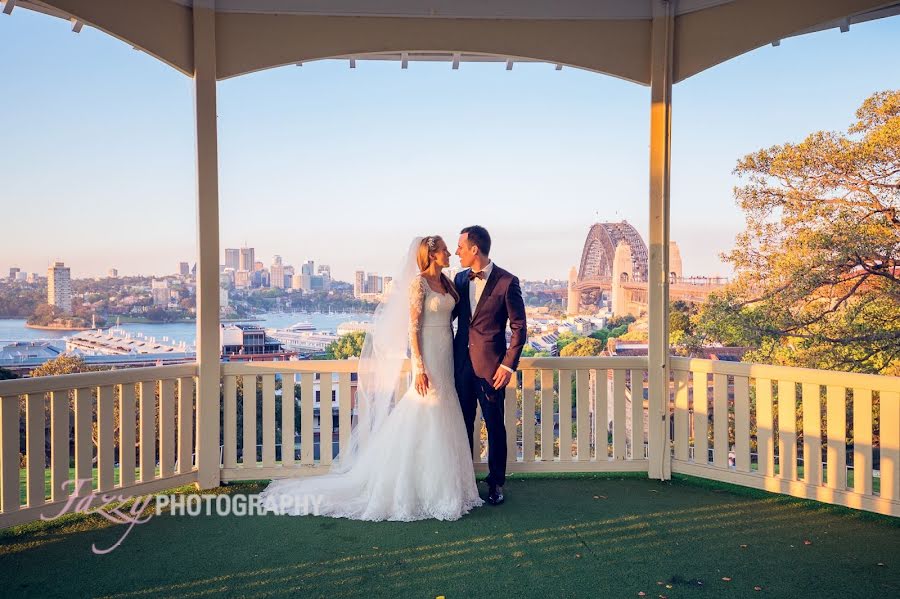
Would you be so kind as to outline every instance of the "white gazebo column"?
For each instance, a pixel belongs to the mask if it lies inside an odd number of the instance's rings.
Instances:
[[[196,445],[199,489],[206,489],[218,486],[220,482],[219,459],[220,344],[219,317],[219,236],[216,92],[216,53],[214,0],[195,0],[193,7],[194,83],[196,136],[198,255],[197,284],[197,359],[199,367],[197,393],[197,440]]]
[[[649,277],[648,418],[649,478],[666,480],[671,477],[668,423],[669,364],[668,322],[669,318],[669,279],[668,275],[670,223],[671,107],[675,0],[653,0],[651,47],[650,171],[649,216]]]

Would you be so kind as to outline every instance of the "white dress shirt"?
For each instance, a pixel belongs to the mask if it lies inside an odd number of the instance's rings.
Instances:
[[[493,269],[493,263],[489,262],[481,271],[476,271],[475,269],[471,269],[472,273],[479,272],[484,272],[484,278],[482,279],[475,278],[470,281],[469,290],[469,297],[472,315],[474,316],[478,303],[483,293],[485,287]]]
[[[481,298],[486,285],[493,269],[493,263],[489,262],[481,271],[477,271],[473,268],[471,272],[484,272],[484,279],[475,278],[470,281],[469,290],[469,297],[472,317],[474,315],[478,304]],[[510,373],[515,372],[510,368],[502,364],[499,366]]]

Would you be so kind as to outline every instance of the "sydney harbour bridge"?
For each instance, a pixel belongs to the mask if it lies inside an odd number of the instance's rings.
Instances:
[[[625,220],[618,222],[603,222],[592,225],[586,238],[579,268],[570,270],[568,297],[568,314],[574,315],[584,312],[594,312],[603,299],[611,299],[613,315],[620,316],[629,314],[637,317],[647,310],[648,298],[648,248],[638,231]],[[677,243],[672,241],[669,248],[670,276],[670,301],[680,300],[697,303],[703,303],[710,293],[722,287],[726,281],[717,277],[684,277],[680,252]]]

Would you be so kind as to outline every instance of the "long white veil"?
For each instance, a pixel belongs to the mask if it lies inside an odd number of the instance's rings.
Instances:
[[[416,257],[422,237],[416,237],[412,242],[400,269],[396,271],[389,290],[385,288],[383,300],[376,309],[371,330],[367,333],[359,361],[357,391],[357,409],[352,421],[351,435],[347,446],[341,449],[332,464],[330,473],[340,474],[350,470],[364,448],[368,438],[379,429],[393,408],[394,402],[399,399],[400,379],[409,349],[409,321],[410,315],[408,295],[410,285],[419,272]]]

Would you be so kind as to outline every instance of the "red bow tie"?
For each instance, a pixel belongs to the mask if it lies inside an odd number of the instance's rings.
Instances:
[[[477,278],[478,279],[484,280],[485,278],[485,273],[482,271],[474,272],[470,271],[468,277],[470,281]]]

